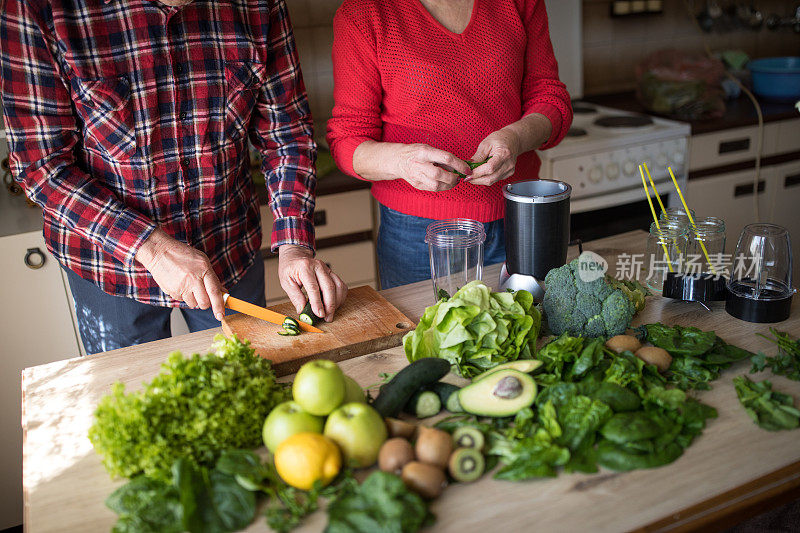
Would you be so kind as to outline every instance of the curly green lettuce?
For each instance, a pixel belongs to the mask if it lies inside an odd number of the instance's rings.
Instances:
[[[257,356],[247,341],[242,342],[235,336],[229,339],[218,334],[212,347],[213,353],[185,358],[178,352],[171,353],[159,374],[139,391],[126,393],[124,384],[117,382],[110,393],[101,399],[95,413],[95,421],[89,432],[89,437],[96,451],[103,456],[103,463],[111,477],[132,477],[142,473],[154,479],[165,481],[171,479],[170,467],[180,458],[186,458],[205,466],[211,466],[224,448],[254,448],[260,445],[263,421],[272,408],[289,397],[287,389],[277,382],[269,361]]]

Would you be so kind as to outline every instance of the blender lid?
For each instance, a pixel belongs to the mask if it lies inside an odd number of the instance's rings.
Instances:
[[[572,189],[570,185],[562,181],[545,179],[531,180],[519,181],[508,184],[503,188],[503,196],[508,200],[520,203],[549,203],[561,201],[570,197]]]

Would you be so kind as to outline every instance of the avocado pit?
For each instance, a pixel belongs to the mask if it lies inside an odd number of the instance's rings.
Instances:
[[[519,397],[523,390],[522,382],[517,378],[513,376],[506,376],[498,381],[493,391],[494,396],[503,399],[513,399]]]

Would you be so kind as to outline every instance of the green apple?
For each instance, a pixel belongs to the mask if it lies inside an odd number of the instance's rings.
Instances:
[[[366,403],[366,397],[360,385],[352,378],[346,375],[344,375],[346,389],[345,390],[345,397],[343,403],[358,402]]]
[[[359,468],[372,466],[376,461],[381,447],[387,437],[387,432],[384,420],[376,410],[365,403],[353,402],[343,405],[331,413],[326,421],[323,434],[336,442],[343,454],[346,464]]]
[[[293,399],[307,412],[317,416],[324,416],[329,414],[344,402],[346,386],[343,372],[333,361],[321,359],[305,363],[296,374],[292,389]]]
[[[286,401],[273,408],[266,418],[263,428],[263,441],[270,452],[274,454],[279,444],[289,437],[297,433],[305,432],[322,433],[324,422],[322,417],[315,416],[303,410],[297,402],[291,401]]]

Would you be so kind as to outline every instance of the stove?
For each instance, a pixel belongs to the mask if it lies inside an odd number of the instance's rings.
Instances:
[[[644,200],[638,164],[646,162],[660,194],[669,201],[678,199],[671,196],[674,191],[667,169],[670,165],[683,190],[687,173],[690,126],[684,123],[600,106],[576,100],[573,104],[574,119],[565,139],[556,147],[538,153],[542,161],[540,177],[565,181],[572,186],[571,213],[578,213],[602,209]]]

